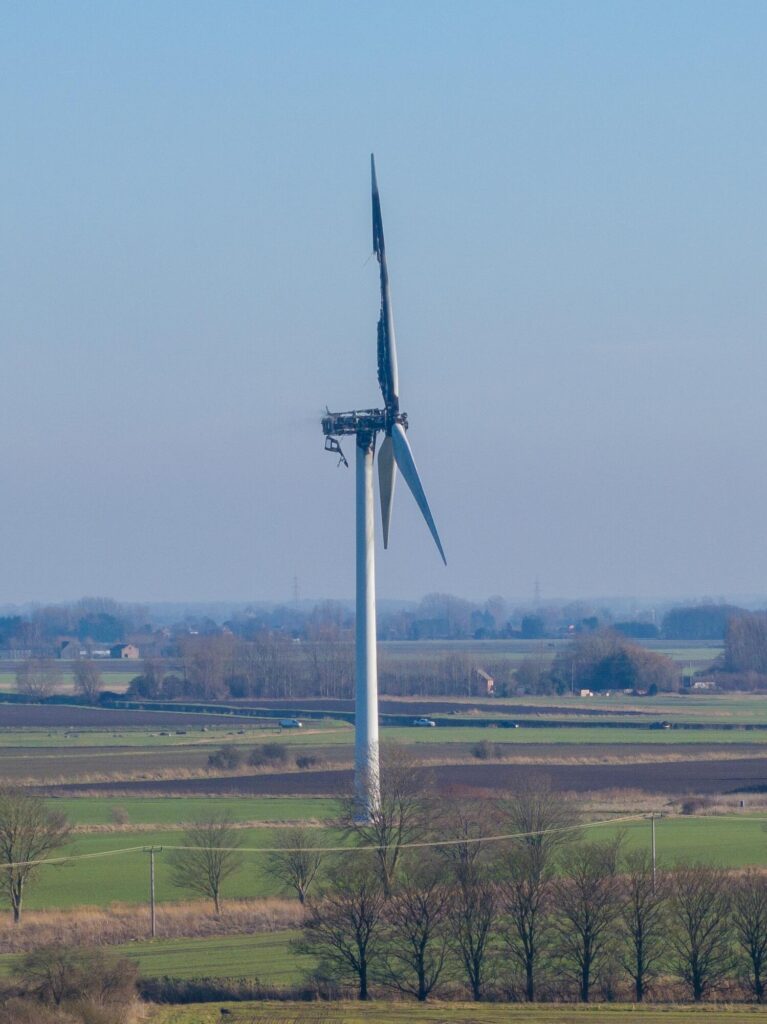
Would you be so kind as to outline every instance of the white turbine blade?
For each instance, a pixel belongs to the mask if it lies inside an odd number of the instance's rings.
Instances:
[[[392,440],[390,436],[385,436],[378,454],[378,469],[384,548],[388,548],[388,542],[394,492],[396,481],[396,465],[394,458]]]
[[[404,429],[399,422],[395,422],[392,429],[392,438],[394,455],[396,462],[418,505],[424,517],[444,563],[447,564],[446,559],[436,526],[427,501]]]

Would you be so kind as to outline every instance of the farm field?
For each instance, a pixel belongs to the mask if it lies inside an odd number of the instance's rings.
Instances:
[[[581,726],[520,728],[516,729],[477,727],[397,728],[384,727],[380,731],[383,740],[417,746],[438,743],[474,743],[486,740],[512,747],[543,743],[567,745],[594,744],[606,745],[647,744],[666,746],[708,743],[763,745],[767,750],[767,731],[724,730],[712,728],[690,730],[672,729],[653,729],[648,725],[643,728],[609,728],[585,725]],[[327,737],[327,743],[332,742],[332,737]]]
[[[116,903],[138,904],[146,901],[149,881],[149,859],[144,850],[152,846],[163,849],[156,858],[156,890],[158,903],[194,898],[194,891],[171,885],[167,854],[171,846],[183,844],[183,832],[163,830],[144,830],[136,832],[78,834],[56,856],[98,855],[92,858],[41,867],[37,880],[28,887],[24,903],[31,909],[70,909],[81,906],[107,907]],[[226,882],[225,895],[233,899],[278,895],[279,884],[266,870],[265,856],[255,851],[245,855],[243,866]],[[256,850],[280,845],[279,831],[268,828],[242,829],[241,838],[243,846]],[[332,840],[336,845],[340,839],[336,835]]]
[[[438,728],[382,727],[382,739],[409,745],[434,770],[441,789],[459,786],[497,792],[518,784],[530,764],[545,770],[560,789],[596,792],[621,787],[656,795],[759,793],[767,789],[767,730],[731,729],[723,726],[767,724],[767,698],[761,696],[705,694],[648,698],[519,698],[523,700],[431,701],[429,706],[442,716]],[[118,795],[125,800],[142,796],[169,797],[243,796],[247,797],[338,796],[349,784],[353,731],[348,723],[335,720],[306,720],[304,729],[280,732],[270,723],[234,720],[229,716],[121,710],[106,712],[88,707],[0,705],[0,777],[42,785],[50,796],[69,797],[86,793]],[[207,770],[210,752],[227,743],[237,746],[245,760],[256,744],[277,740],[285,748],[286,760],[226,774]],[[459,709],[465,721],[473,707],[512,719],[516,709],[544,724],[540,727],[487,728],[478,712],[475,725],[445,725],[450,709]],[[421,713],[428,701],[391,701],[393,708]],[[703,727],[696,729],[650,727],[662,721],[689,722],[695,720]],[[309,769],[296,770],[297,756],[315,757],[317,763]],[[315,704],[338,710],[340,701],[311,701]],[[544,712],[551,712],[562,724],[555,727]]]
[[[269,984],[286,985],[299,982],[305,971],[313,965],[313,958],[292,954],[289,949],[289,943],[298,933],[293,930],[249,935],[219,936],[208,939],[159,939],[111,947],[115,952],[137,962],[142,977],[161,977],[167,975],[175,978],[214,977],[256,977]],[[0,977],[8,976],[21,958],[16,954],[2,954],[0,958]]]
[[[156,858],[157,902],[173,902],[193,897],[193,892],[171,885],[167,854],[172,847],[183,843],[183,832],[157,829],[111,833],[100,832],[79,834],[60,853],[66,855],[96,857],[43,867],[27,892],[26,905],[31,909],[70,909],[80,906],[104,907],[117,903],[138,904],[146,901],[148,888],[148,858],[144,850],[150,846],[161,849]],[[699,860],[732,868],[767,865],[767,834],[764,817],[756,815],[740,817],[717,816],[665,818],[656,823],[658,864],[669,866],[680,860]],[[225,897],[249,899],[280,895],[279,886],[266,870],[266,858],[260,849],[281,846],[280,828],[242,828],[243,866],[226,882]],[[650,825],[646,818],[586,828],[581,831],[590,838],[607,838],[624,831],[628,850],[650,845]],[[323,844],[335,847],[343,842],[337,832],[327,828]]]
[[[460,790],[501,794],[517,787],[534,771],[547,776],[554,788],[568,792],[588,792],[633,790],[665,797],[689,794],[746,794],[767,792],[767,757],[743,756],[730,758],[702,757],[683,758],[675,757],[626,760],[607,756],[606,752],[600,762],[578,757],[520,758],[516,762],[439,764],[434,763],[429,767],[441,792]],[[314,770],[179,778],[63,784],[46,788],[47,792],[70,796],[103,794],[127,796],[247,795],[254,796],[335,796],[351,787],[351,770],[320,768]]]
[[[49,807],[65,814],[70,822],[77,826],[114,826],[117,817],[127,825],[152,825],[174,827],[215,814],[222,815],[235,822],[280,822],[319,821],[333,817],[338,811],[337,801],[329,798],[253,798],[241,797],[208,799],[191,797],[183,798],[166,797],[161,799],[149,798],[132,798],[108,800],[101,798],[56,798],[49,801]]]
[[[98,662],[104,688],[116,692],[124,691],[128,686],[132,678],[141,672],[140,664],[131,666],[131,670],[121,670],[113,668],[114,664],[104,660]],[[61,682],[56,688],[56,693],[67,694],[75,693],[74,677],[70,666],[65,663],[58,663],[62,674]],[[17,688],[15,669],[4,668],[0,673],[0,692],[16,692]],[[14,664],[6,661],[4,665]]]
[[[286,762],[265,767],[260,771],[286,771],[300,754],[312,756],[327,766],[351,764],[354,733],[349,725],[277,735],[274,731],[214,731],[192,736],[159,736],[155,734],[80,734],[70,740],[58,732],[43,735],[18,730],[0,742],[0,776],[45,784],[101,782],[111,779],[183,779],[190,775],[207,776],[209,754],[224,744],[239,748],[245,760],[255,746],[276,741],[285,748]],[[497,745],[499,757],[558,761],[584,759],[667,759],[676,752],[681,758],[767,756],[767,731],[629,729],[584,727],[520,729],[490,729],[478,727],[425,729],[382,728],[382,740],[412,746],[430,763],[465,762],[476,765],[475,746],[486,741]]]
[[[367,1004],[353,1003],[246,1003],[200,1004],[181,1007],[159,1007],[152,1010],[150,1024],[216,1024],[222,1020],[221,1007],[228,1009],[227,1019],[234,1024],[399,1024],[444,1024],[448,1021],[458,1024],[698,1024],[705,1021],[714,1024],[754,1024],[765,1019],[765,1008],[753,1006],[644,1006],[640,1009],[634,1006],[617,1004],[550,1006],[545,1005],[426,1003],[373,1001]]]
[[[533,639],[508,638],[489,640],[466,639],[462,640],[379,640],[379,651],[386,657],[395,658],[413,656],[441,659],[447,653],[463,653],[489,659],[508,658],[519,660],[533,657],[551,659],[571,641],[567,639]],[[635,639],[638,645],[667,655],[684,664],[701,661],[710,663],[723,649],[723,644],[715,641],[685,641],[660,639]]]

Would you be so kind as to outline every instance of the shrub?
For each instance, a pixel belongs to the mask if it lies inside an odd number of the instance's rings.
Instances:
[[[314,756],[306,755],[301,755],[296,757],[295,762],[298,768],[304,770],[317,766],[320,762],[320,759]]]
[[[179,1004],[231,1001],[272,1000],[307,1001],[317,999],[320,994],[314,986],[292,986],[276,987],[262,983],[256,978],[236,978],[202,977],[183,979],[166,976],[160,978],[143,978],[139,984],[139,993],[143,999],[154,1003]]]
[[[255,747],[248,758],[248,764],[253,767],[261,767],[268,764],[283,763],[287,760],[287,749],[283,744],[275,743],[268,743]]]
[[[218,770],[232,770],[238,768],[242,763],[243,757],[242,753],[236,746],[230,745],[226,745],[208,756],[208,767]]]
[[[52,1009],[42,1006],[37,1001],[14,998],[4,1003],[0,1008],[0,1024],[61,1024],[65,1021],[70,1022],[72,1017],[64,1017]]]
[[[118,958],[99,949],[76,948],[62,943],[42,947],[27,954],[17,968],[26,990],[45,1003],[59,1005],[66,1000],[96,998],[103,1002],[126,1002],[134,995],[138,968],[133,962],[124,958]]]
[[[502,755],[502,747],[487,740],[483,740],[472,747],[471,752],[474,757],[481,760],[491,759]]]
[[[699,813],[709,807],[712,803],[709,799],[701,797],[689,797],[682,801],[680,809],[681,814],[686,815],[694,815]]]

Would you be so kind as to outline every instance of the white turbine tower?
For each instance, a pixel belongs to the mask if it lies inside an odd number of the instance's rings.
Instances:
[[[399,468],[423,515],[442,558],[446,562],[440,538],[423,489],[406,434],[408,423],[406,414],[400,411],[396,347],[380,204],[374,158],[371,154],[373,245],[380,268],[381,307],[378,325],[378,378],[385,408],[326,414],[322,421],[326,450],[337,453],[348,466],[336,437],[354,434],[356,441],[356,696],[355,719],[355,790],[359,818],[369,820],[380,804],[378,733],[378,700],[375,597],[375,548],[373,463],[377,433],[384,433],[378,457],[378,468],[384,547],[388,547],[389,531],[396,474]]]

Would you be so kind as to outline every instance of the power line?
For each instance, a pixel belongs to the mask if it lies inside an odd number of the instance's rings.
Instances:
[[[401,844],[399,849],[410,849],[453,846],[505,841],[585,829],[646,818],[646,814],[642,813],[547,829],[515,833],[453,839],[425,841]],[[147,851],[147,846],[135,846],[120,849],[42,859],[0,864],[0,868],[8,870],[19,867],[42,866],[50,864],[62,864],[83,860]],[[384,844],[376,845],[319,847],[309,847],[310,851],[316,853],[353,853],[376,852],[388,847]],[[206,847],[210,852],[232,852],[262,854],[276,854],[297,851],[283,847]],[[163,844],[162,850],[200,850],[199,846]]]

